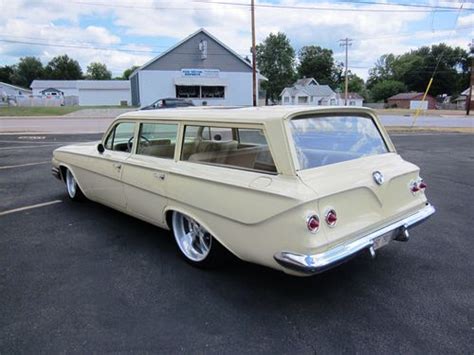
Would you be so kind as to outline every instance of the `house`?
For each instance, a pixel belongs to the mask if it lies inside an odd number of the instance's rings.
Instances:
[[[321,85],[313,78],[303,78],[298,80],[290,87],[285,87],[280,95],[283,105],[313,105],[317,106],[326,105],[338,105],[338,98],[336,93],[327,85]]]
[[[191,99],[195,105],[213,105],[248,106],[252,105],[253,92],[252,87],[252,64],[204,29],[200,29],[155,58],[154,58],[133,72],[130,77],[132,97],[132,104],[142,107],[151,104],[161,98],[167,97]],[[267,79],[257,73],[257,78],[259,82]]]
[[[360,95],[358,93],[352,92],[348,92],[347,101],[347,106],[353,106],[362,107],[363,105],[364,98]],[[337,93],[337,102],[338,106],[344,106],[346,105],[344,93]]]
[[[388,106],[391,108],[416,109],[436,109],[436,100],[431,95],[427,95],[423,104],[421,103],[423,98],[424,94],[423,92],[411,92],[409,93],[400,93],[391,97],[387,98]]]
[[[466,104],[467,98],[469,95],[469,88],[468,88],[462,92],[461,93],[454,101],[454,102],[456,105],[456,109],[463,110],[467,109],[466,108]],[[473,100],[474,102],[474,95],[471,95],[471,107],[473,107],[474,105]],[[471,89],[474,89],[474,85],[473,88]]]
[[[120,105],[125,102],[129,105],[131,101],[130,81],[126,80],[34,80],[31,85],[33,91],[33,95],[52,96],[76,97],[77,101],[80,106]]]
[[[16,96],[31,95],[33,91],[21,87],[6,83],[2,82],[0,82],[0,97],[2,100],[7,98],[8,97]]]

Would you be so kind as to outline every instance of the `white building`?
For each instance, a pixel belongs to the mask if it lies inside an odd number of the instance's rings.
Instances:
[[[344,94],[335,92],[327,85],[321,85],[313,78],[302,78],[304,79],[299,79],[290,87],[284,88],[281,94],[282,102],[283,105],[303,105],[326,106],[344,106],[345,104]],[[347,106],[363,106],[363,97],[362,97],[356,93],[348,93]]]
[[[0,82],[0,98],[5,98],[14,96],[31,95],[33,91],[21,87],[6,83],[2,82]]]
[[[319,106],[338,105],[338,100],[337,94],[327,85],[321,85],[313,78],[303,78],[296,81],[293,86],[284,88],[281,94],[282,102],[283,105],[310,105]]]
[[[31,85],[33,91],[33,95],[50,96],[68,96],[77,97],[79,106],[90,106],[121,105],[122,102],[126,102],[130,106],[131,100],[130,82],[127,80],[34,80]]]
[[[362,107],[363,105],[364,98],[357,93],[353,92],[348,92],[347,102],[347,106],[355,106]],[[338,106],[345,106],[345,98],[344,93],[337,93],[338,99],[337,98]]]
[[[132,104],[143,107],[156,101],[161,98],[184,98],[191,99],[195,105],[252,105],[252,64],[246,60],[205,30],[201,28],[159,56],[153,59],[132,73],[130,78],[132,94]],[[259,80],[267,80],[263,77],[258,75]]]

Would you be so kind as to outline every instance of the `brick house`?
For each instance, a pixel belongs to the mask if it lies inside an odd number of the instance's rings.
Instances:
[[[393,107],[407,109],[411,109],[418,108],[417,103],[421,102],[424,94],[423,92],[412,92],[408,93],[400,93],[391,97],[387,99],[388,106],[392,108]],[[427,95],[425,99],[427,103],[427,109],[436,109],[436,100],[431,95]]]

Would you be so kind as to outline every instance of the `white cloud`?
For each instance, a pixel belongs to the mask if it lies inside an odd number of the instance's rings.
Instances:
[[[248,7],[186,1],[163,2],[152,0],[142,0],[138,2],[117,2],[111,3],[91,1],[91,5],[86,5],[84,0],[77,1],[49,0],[45,2],[22,0],[8,2],[0,0],[0,37],[18,41],[47,43],[51,45],[64,45],[98,47],[89,49],[4,43],[0,47],[0,58],[14,62],[21,56],[32,54],[38,55],[45,61],[58,54],[66,53],[79,60],[84,69],[92,61],[103,61],[115,74],[119,74],[129,66],[142,64],[156,54],[143,52],[150,51],[165,51],[167,47],[161,47],[163,38],[179,41],[199,28],[204,27],[241,55],[249,54],[251,44],[250,29],[250,12]],[[337,43],[340,38],[349,37],[354,39],[350,52],[350,65],[360,76],[367,77],[367,69],[362,67],[370,67],[380,55],[387,53],[399,54],[419,46],[442,41],[465,47],[468,41],[466,27],[474,23],[474,14],[459,16],[458,27],[465,27],[454,33],[444,31],[432,33],[427,31],[410,34],[414,24],[419,24],[430,15],[425,12],[406,12],[407,7],[400,7],[401,13],[369,12],[347,12],[340,9],[361,7],[372,10],[387,9],[380,5],[357,5],[345,3],[315,2],[300,0],[282,0],[279,4],[287,6],[308,6],[332,9],[332,11],[295,10],[261,7],[256,9],[257,42],[261,41],[271,32],[285,32],[296,49],[304,45],[314,44],[333,49],[337,60],[343,60],[343,52]],[[156,38],[156,45],[149,45],[123,43],[122,36]],[[89,23],[96,18],[98,23],[84,27],[80,25],[82,17],[87,17]],[[110,28],[102,22],[105,18],[113,19],[114,27]],[[115,49],[104,51],[96,48],[118,48],[136,51],[136,52],[119,51]],[[244,4],[248,4],[248,0],[237,0]],[[264,5],[271,2],[257,2]]]

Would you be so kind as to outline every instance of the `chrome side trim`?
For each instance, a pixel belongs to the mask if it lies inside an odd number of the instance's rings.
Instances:
[[[61,174],[59,169],[55,167],[52,167],[52,175],[56,178],[60,180],[62,180]]]
[[[375,257],[374,243],[374,239],[378,237],[397,230],[403,233],[410,227],[413,227],[427,220],[431,215],[435,213],[435,209],[432,205],[427,203],[426,206],[410,216],[389,225],[346,244],[339,245],[323,253],[308,255],[285,251],[274,254],[274,259],[281,265],[289,269],[308,274],[315,274],[320,273],[336,266],[350,259],[363,252],[370,251],[371,255]]]

